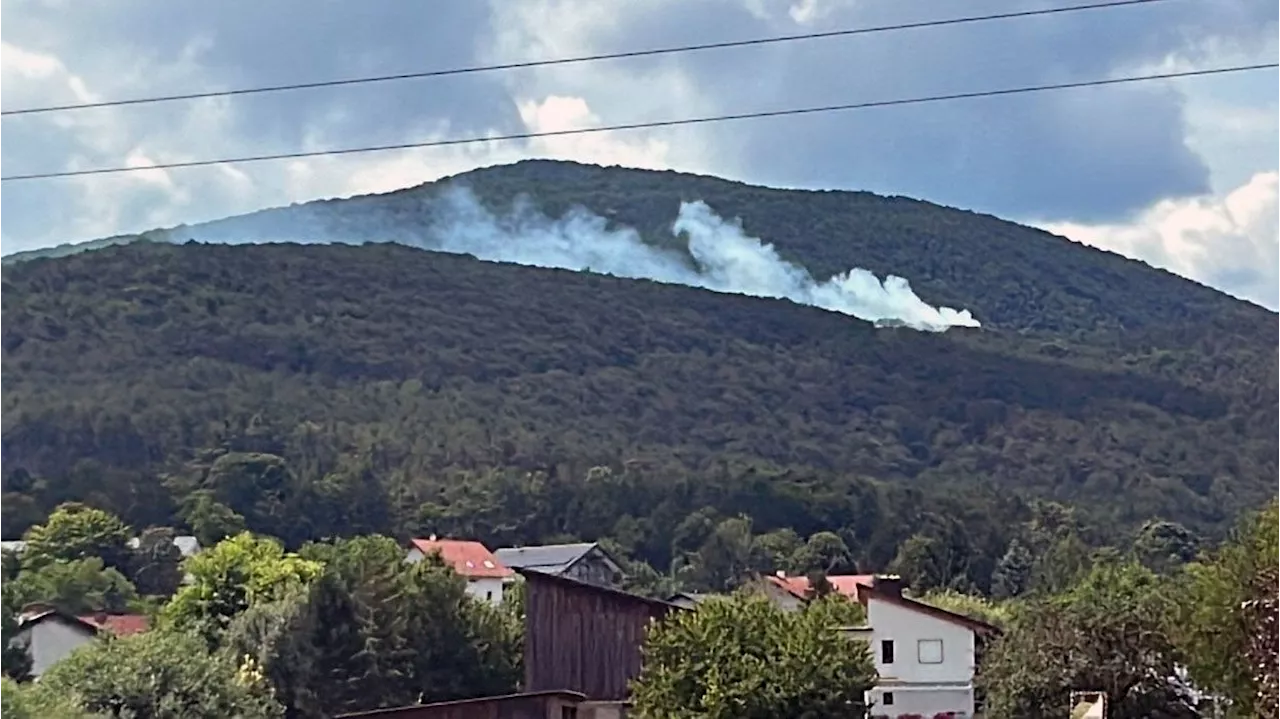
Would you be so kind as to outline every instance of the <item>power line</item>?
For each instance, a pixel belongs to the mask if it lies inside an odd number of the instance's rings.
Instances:
[[[345,79],[171,95],[0,111],[0,117],[132,105],[332,87],[448,76],[661,55],[849,36],[1059,14],[1099,9],[1151,4],[1169,0],[1110,0],[1105,2],[1046,9],[1012,12],[830,31],[691,45],[564,58],[467,67]]]
[[[1104,86],[1157,80],[1216,75],[1277,68],[1280,62],[1097,80],[1031,86],[879,101],[874,101],[782,110],[753,112],[694,118],[634,123],[553,131],[517,133],[497,136],[483,136],[387,145],[285,153],[168,163],[145,166],[132,166],[29,174],[0,177],[0,182],[32,180],[228,164],[426,148],[630,130],[703,124],[740,120],[823,113],[892,106],[910,105],[1098,86]]]

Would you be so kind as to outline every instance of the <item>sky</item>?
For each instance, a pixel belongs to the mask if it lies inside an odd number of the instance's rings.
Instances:
[[[1279,299],[1277,72],[1264,72],[796,117],[370,154],[23,182],[0,186],[0,249],[5,253],[222,217],[272,206],[398,189],[478,167],[537,157],[703,173],[769,186],[861,190],[915,197],[1039,226],[1084,244],[1124,254],[1275,309]],[[574,128],[1098,79],[1131,74],[1276,61],[1278,7],[1267,0],[1168,0],[1147,5],[900,32],[339,88],[7,117],[0,124],[0,161],[4,175],[125,165],[142,168],[177,161]],[[6,109],[523,61],[1061,6],[1076,0],[539,0],[0,0],[0,104]]]

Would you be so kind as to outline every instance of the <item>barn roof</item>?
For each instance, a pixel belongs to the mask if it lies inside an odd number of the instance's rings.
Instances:
[[[596,547],[596,542],[578,543],[504,548],[498,549],[495,553],[502,563],[514,569],[531,569],[551,574],[561,574]]]
[[[515,571],[530,582],[544,582],[572,588],[586,592],[600,594],[619,600],[645,604],[655,608],[685,610],[683,606],[666,601],[643,596],[621,590],[580,581],[567,577],[530,569],[517,568]]]

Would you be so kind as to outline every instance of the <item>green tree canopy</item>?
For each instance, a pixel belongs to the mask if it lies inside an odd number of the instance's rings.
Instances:
[[[865,693],[875,682],[875,671],[867,646],[841,633],[838,628],[851,623],[857,611],[849,601],[836,597],[823,599],[798,612],[785,612],[765,598],[744,594],[703,602],[696,611],[676,612],[652,628],[644,646],[644,666],[633,687],[634,711],[642,719],[774,719],[781,716],[808,719],[866,716]]]
[[[42,676],[39,683],[41,692],[71,699],[89,712],[138,719],[270,719],[283,716],[283,708],[272,698],[269,687],[254,667],[225,652],[211,652],[200,637],[191,633],[156,630],[122,638],[97,641],[85,646],[49,668]]]
[[[62,504],[55,509],[44,524],[32,527],[25,533],[26,548],[23,554],[24,563],[33,567],[55,560],[77,560],[97,557],[109,568],[127,569],[130,552],[127,545],[131,532],[129,527],[114,514],[76,502]]]
[[[116,569],[104,566],[102,558],[93,557],[75,560],[58,559],[41,563],[38,567],[25,569],[5,587],[11,592],[11,600],[17,608],[33,603],[49,604],[71,614],[82,614],[96,611],[127,612],[138,608],[138,595],[134,586]]]
[[[1031,599],[1015,610],[1002,637],[992,644],[977,679],[987,698],[987,715],[993,719],[1046,719],[1067,716],[1070,691],[1075,690],[1106,692],[1110,719],[1193,719],[1198,716],[1193,697],[1177,676],[1182,659],[1169,633],[1167,623],[1177,594],[1163,580],[1136,563],[1106,563],[1097,566],[1063,595]]]
[[[1229,698],[1243,716],[1262,716],[1264,711],[1274,712],[1276,704],[1276,602],[1277,566],[1280,543],[1277,536],[1280,519],[1276,503],[1272,502],[1263,510],[1244,519],[1233,536],[1205,561],[1188,565],[1181,576],[1181,599],[1174,624],[1179,643],[1185,654],[1192,679],[1200,686]]]
[[[304,546],[301,555],[324,566],[324,572],[302,591],[268,602],[255,604],[236,619],[225,637],[228,646],[255,659],[293,717],[314,717],[415,703],[513,692],[519,677],[519,626],[514,613],[473,600],[466,594],[464,580],[433,558],[409,565],[398,542],[387,537],[368,536]]]
[[[286,553],[276,540],[243,533],[218,543],[185,561],[184,568],[193,580],[182,587],[161,612],[167,621],[180,628],[197,629],[211,642],[216,643],[219,635],[236,616],[255,603],[280,599],[305,586],[322,573],[323,564]]]
[[[28,679],[31,668],[31,658],[24,644],[15,641],[18,629],[18,619],[15,609],[8,600],[8,591],[5,587],[5,600],[0,602],[0,672],[5,677],[20,681]]]

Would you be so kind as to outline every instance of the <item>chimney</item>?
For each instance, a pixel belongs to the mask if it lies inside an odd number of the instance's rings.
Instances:
[[[432,542],[437,541],[437,535],[433,533],[433,534],[429,535],[428,541]]]
[[[901,597],[903,589],[903,581],[901,577],[897,575],[877,575],[874,580],[873,585],[874,589],[879,592],[888,596]]]
[[[777,570],[776,575],[778,578],[785,579],[787,575],[786,574],[785,570]]]

